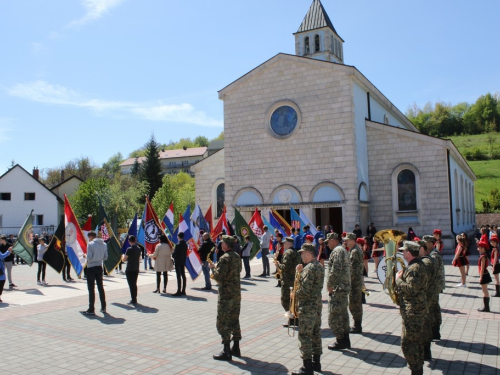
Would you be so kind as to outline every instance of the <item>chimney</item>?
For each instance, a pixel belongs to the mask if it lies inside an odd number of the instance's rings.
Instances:
[[[187,147],[185,146],[183,146],[183,150],[187,150]]]
[[[65,174],[64,170],[61,170],[60,175],[60,180],[62,183],[65,179]]]
[[[33,172],[33,177],[38,180],[39,180],[39,171],[38,167],[34,167]]]

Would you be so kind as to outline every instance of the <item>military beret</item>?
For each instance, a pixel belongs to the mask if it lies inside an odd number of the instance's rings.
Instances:
[[[424,235],[422,239],[422,240],[426,242],[430,242],[435,243],[436,241],[436,240],[433,236],[429,235]]]
[[[351,240],[356,240],[357,237],[356,236],[354,233],[345,233],[345,235],[342,239],[345,241],[350,239]]]
[[[292,243],[293,244],[295,240],[293,239],[295,238],[289,237],[285,237],[285,241],[288,242]]]
[[[417,242],[411,241],[404,241],[404,243],[403,247],[400,247],[399,250],[406,250],[411,252],[412,253],[419,252],[420,248],[420,246]]]
[[[340,238],[338,234],[336,233],[328,233],[326,237],[325,241],[330,241],[328,240],[335,239],[340,240]]]
[[[223,242],[232,247],[233,245],[234,247],[235,240],[233,236],[222,235],[222,242]]]
[[[301,248],[298,252],[301,252],[308,251],[314,254],[316,249],[314,245],[312,244],[303,244]]]

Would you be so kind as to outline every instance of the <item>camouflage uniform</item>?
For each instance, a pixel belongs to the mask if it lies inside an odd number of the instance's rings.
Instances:
[[[300,321],[298,336],[299,342],[299,347],[302,359],[307,360],[311,359],[313,355],[318,356],[322,354],[321,333],[322,291],[324,280],[324,268],[316,259],[306,265],[301,272],[300,277],[299,285],[296,291],[296,297],[298,301],[298,313]]]
[[[216,325],[218,333],[221,335],[223,344],[229,344],[232,336],[233,340],[241,340],[241,332],[239,322],[241,299],[240,276],[242,268],[240,257],[233,251],[227,251],[219,260],[213,271],[214,279],[219,284],[218,291],[217,320]]]
[[[285,311],[289,311],[290,307],[290,288],[293,288],[295,278],[296,266],[301,263],[301,256],[295,249],[289,248],[284,253],[282,261],[279,265],[279,269],[281,270],[281,304]]]
[[[351,273],[351,289],[349,295],[349,309],[353,318],[355,322],[361,322],[363,314],[362,302],[363,276],[364,265],[363,260],[363,253],[361,249],[357,245],[350,251]]]
[[[445,275],[444,262],[442,256],[440,252],[435,249],[431,251],[430,256],[435,262],[436,270],[436,283],[434,287],[434,294],[430,306],[430,313],[433,317],[434,329],[438,332],[442,322],[441,310],[439,302],[439,294],[443,292],[445,288]]]
[[[351,287],[351,280],[349,255],[343,246],[338,246],[333,249],[330,255],[328,266],[327,288],[333,288],[333,293],[329,298],[329,326],[338,340],[343,339],[349,332],[348,297]]]
[[[399,295],[400,310],[402,318],[402,324],[401,347],[409,368],[413,371],[420,371],[423,369],[424,357],[424,350],[422,344],[422,337],[426,315],[426,296],[427,274],[424,263],[420,259],[416,258],[411,261],[401,277],[396,281],[396,285]]]
[[[422,337],[422,341],[423,345],[428,345],[432,340],[433,334],[432,329],[435,325],[434,318],[433,314],[430,313],[430,309],[433,298],[435,294],[435,289],[437,278],[436,265],[433,259],[429,256],[425,256],[420,258],[425,266],[427,274],[426,298],[427,314],[426,323],[424,326],[426,333]]]

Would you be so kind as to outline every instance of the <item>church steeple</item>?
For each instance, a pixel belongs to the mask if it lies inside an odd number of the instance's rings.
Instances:
[[[344,64],[343,47],[343,40],[337,33],[320,0],[313,0],[311,5],[295,36],[296,55],[309,57],[321,60],[334,62]]]

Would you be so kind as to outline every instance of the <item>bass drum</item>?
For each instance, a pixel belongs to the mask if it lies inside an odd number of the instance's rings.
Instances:
[[[382,285],[384,285],[386,278],[387,269],[386,264],[386,258],[384,257],[380,259],[377,270],[377,274],[378,278]],[[397,252],[396,257],[402,260],[407,267],[408,263],[404,258],[402,253],[398,253]],[[397,271],[403,270],[402,269],[402,267],[399,261],[396,261],[397,267]]]

